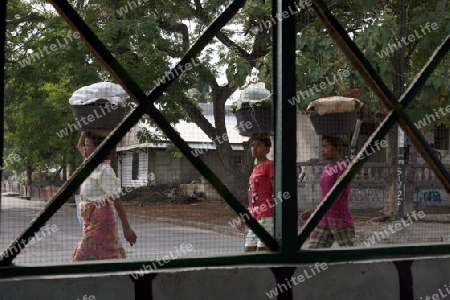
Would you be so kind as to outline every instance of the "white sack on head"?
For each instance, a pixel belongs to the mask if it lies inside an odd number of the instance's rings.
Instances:
[[[125,108],[126,100],[129,97],[125,90],[119,85],[114,83],[108,82],[99,82],[88,86],[85,86],[75,91],[69,100],[70,105],[85,105],[93,103],[99,99],[104,99],[108,101],[112,104],[119,105]]]
[[[321,98],[317,99],[313,101],[308,105],[307,110],[313,109],[320,115],[335,113],[340,113],[356,111],[360,109],[364,105],[361,101],[355,98],[344,97],[338,96],[331,96],[333,97]]]

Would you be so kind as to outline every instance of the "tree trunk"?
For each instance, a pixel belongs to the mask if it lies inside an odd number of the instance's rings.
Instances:
[[[398,128],[396,125],[388,134],[388,138],[387,159],[388,167],[387,171],[386,182],[385,197],[383,207],[383,213],[386,218],[393,219],[396,214],[397,198],[397,178],[398,156]]]
[[[30,166],[26,166],[26,178],[27,176],[26,186],[29,186],[30,197],[32,197],[33,193],[32,182],[32,174],[33,170]]]
[[[62,181],[65,182],[67,181],[67,168],[66,163],[63,163],[62,168]]]
[[[70,162],[69,167],[69,176],[71,177],[75,171],[77,167],[77,165],[75,159],[74,159]]]
[[[28,186],[32,186],[32,175],[33,169],[29,166],[27,166],[26,169],[27,181],[26,185]]]
[[[436,12],[440,13],[438,14],[443,14],[445,13],[446,5],[447,0],[438,0],[436,6]]]
[[[249,177],[251,173],[254,164],[254,160],[251,155],[250,148],[250,141],[243,143],[244,149],[244,153],[242,161],[240,168],[235,168],[234,176],[233,181],[234,179],[234,186],[233,193],[242,204],[247,207],[248,203],[248,187]]]

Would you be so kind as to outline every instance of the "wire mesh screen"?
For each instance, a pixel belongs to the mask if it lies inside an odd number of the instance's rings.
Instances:
[[[185,66],[186,72],[172,68],[207,27],[225,8],[229,3],[185,3],[181,11],[178,4],[148,3],[121,1],[112,8],[106,3],[71,3],[82,18],[145,92],[176,77],[181,76],[154,104],[190,148],[193,156],[201,159],[232,192],[243,205],[247,206],[248,182],[255,160],[250,150],[250,137],[268,138],[272,134],[271,91],[257,75],[271,59],[268,53],[270,34],[269,27],[253,33],[255,16],[248,19],[246,10],[255,10],[248,6],[217,34],[218,39],[211,42]],[[135,124],[81,185],[78,190],[31,240],[21,245],[22,253],[14,260],[19,263],[61,262],[111,258],[145,258],[174,259],[179,257],[244,252],[244,232],[237,229],[240,219],[218,193],[148,115]],[[8,85],[5,151],[13,160],[4,173],[4,197],[2,203],[2,248],[7,248],[71,176],[77,167],[97,149],[103,140],[137,105],[128,94],[98,63],[97,58],[81,45],[79,33],[71,31],[49,4],[22,2],[11,5],[9,12],[12,20],[17,15],[37,15],[36,20],[12,23],[8,31]],[[262,100],[266,110],[262,116],[256,113]],[[263,14],[268,18],[270,11],[267,5]],[[6,249],[10,256],[18,249]],[[28,91],[16,92],[25,85]]]
[[[155,101],[155,107],[189,147],[189,156],[171,140],[164,124],[147,115],[140,119],[109,152],[59,210],[32,238],[8,249],[11,243],[69,180],[83,162],[120,123],[136,111],[139,99],[133,99],[96,56],[82,44],[79,33],[71,29],[46,1],[11,1],[8,5],[5,81],[5,129],[1,213],[1,246],[7,256],[22,250],[15,263],[41,263],[118,258],[156,258],[160,266],[176,258],[199,255],[218,255],[265,249],[265,245],[241,220],[249,220],[249,215],[238,215],[191,162],[197,158],[217,176],[269,233],[274,234],[274,209],[290,195],[274,194],[274,83],[272,63],[272,36],[274,25],[289,17],[296,18],[296,97],[286,100],[297,112],[297,157],[298,185],[299,231],[353,159],[367,159],[366,163],[311,234],[313,246],[309,240],[301,248],[348,246],[375,246],[383,244],[447,241],[445,215],[448,209],[448,194],[404,134],[395,127],[384,139],[361,151],[389,111],[331,38],[309,1],[300,1],[281,15],[272,16],[269,1],[250,1],[181,69],[176,65],[229,4],[218,1],[95,1],[68,1],[88,26],[141,90],[148,95],[158,86],[174,81]],[[398,2],[327,1],[332,12],[396,97],[400,96],[448,33],[448,10],[445,1],[409,1],[404,8]],[[448,117],[448,56],[436,69],[424,88],[407,110],[447,170],[450,163]],[[151,112],[153,103],[146,103],[147,110]]]

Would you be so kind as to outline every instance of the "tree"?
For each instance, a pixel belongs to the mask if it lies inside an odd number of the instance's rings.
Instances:
[[[197,124],[211,140],[226,133],[225,122],[225,103],[234,92],[245,87],[247,77],[256,69],[259,80],[265,82],[267,87],[271,90],[271,36],[276,20],[271,18],[271,2],[263,0],[248,1],[231,22],[216,34],[215,38],[192,63],[192,69],[181,77],[158,101],[158,105],[169,121],[174,123],[181,119],[189,120]],[[87,23],[119,61],[145,90],[150,90],[163,79],[162,75],[179,60],[197,37],[225,7],[226,3],[216,0],[167,1],[145,2],[121,0],[72,0],[72,4]],[[361,100],[376,113],[383,112],[381,105],[373,96],[357,72],[353,70],[339,48],[331,39],[312,9],[300,4],[292,10],[291,15],[295,16],[297,25],[297,91],[310,91],[310,87],[347,69],[349,74],[320,90],[298,98],[298,108],[304,110],[309,102],[317,97],[335,94],[344,95],[356,90],[362,94]],[[391,1],[370,1],[356,0],[351,2],[335,2],[330,7],[335,15],[389,86],[394,87],[398,78],[394,77],[398,52],[385,52],[389,44],[397,42],[399,5]],[[67,92],[96,81],[112,79],[96,63],[96,58],[84,50],[79,43],[73,42],[67,50],[40,60],[23,74],[16,70],[12,70],[13,86],[14,92],[26,85],[27,97],[17,96],[9,108],[14,111],[20,109],[14,105],[29,98],[31,92],[53,97],[51,103],[62,108],[63,100],[48,92],[60,86]],[[448,30],[448,14],[443,1],[418,1],[408,2],[407,31],[408,35],[427,22],[437,22],[442,31],[434,31],[408,45],[404,45],[407,55],[407,83],[411,82],[412,78]],[[53,14],[37,14],[27,2],[21,1],[11,9],[20,16],[14,19],[10,11],[10,19],[15,23],[25,20],[18,36],[10,36],[12,42],[10,53],[20,44],[34,44],[38,47],[55,39],[64,27]],[[245,199],[246,180],[252,165],[248,143],[244,143],[245,156],[241,166],[237,167],[230,144],[226,141],[217,145],[217,150],[226,175],[224,181],[239,199]],[[419,112],[425,105],[430,110],[450,101],[446,92],[447,61],[437,69],[415,106]],[[204,118],[196,103],[210,100],[214,107],[215,125]],[[39,78],[39,82],[31,82],[30,74],[41,74],[43,69],[55,72]],[[11,61],[16,62],[27,53],[23,48],[19,55],[11,55]],[[37,22],[40,26],[38,32],[30,25]]]
[[[169,70],[171,63],[181,58],[194,39],[218,14],[223,7],[222,2],[217,1],[181,3],[169,2],[163,6],[159,3],[148,4],[137,9],[124,12],[127,5],[126,1],[111,2],[103,1],[104,7],[111,7],[111,10],[103,10],[99,18],[99,12],[86,14],[86,19],[95,30],[99,28],[100,20],[108,20],[97,33],[101,38],[117,56],[122,64],[135,75],[137,82],[149,89],[153,86],[148,83],[158,83],[162,74]],[[168,120],[173,121],[183,118],[196,123],[212,140],[227,133],[225,125],[225,103],[234,92],[243,85],[252,68],[257,66],[259,59],[265,57],[269,51],[268,37],[269,32],[259,32],[253,41],[245,42],[241,46],[229,37],[234,34],[231,30],[225,29],[216,36],[223,46],[218,46],[217,42],[210,44],[224,49],[223,54],[217,53],[210,49],[205,50],[195,63],[192,71],[184,75],[158,102]],[[217,145],[217,150],[227,177],[223,179],[239,199],[246,199],[246,182],[241,179],[249,175],[252,163],[249,150],[249,143],[244,143],[245,156],[241,167],[237,166],[231,146],[228,141]],[[214,126],[204,118],[196,103],[204,101],[203,97],[195,98],[195,93],[188,93],[193,87],[204,94],[207,90],[213,103],[215,120]],[[221,69],[224,64],[227,68],[226,73],[229,84],[219,85]],[[221,59],[219,66],[214,63],[215,55]],[[243,19],[244,14],[236,17],[235,23]],[[152,65],[149,71],[148,64]],[[188,25],[191,24],[192,32]]]
[[[19,154],[22,159],[18,167],[22,166],[27,172],[27,185],[31,185],[31,172],[36,168],[45,168],[59,165],[65,170],[67,164],[76,165],[80,160],[75,150],[78,137],[78,133],[72,131],[61,138],[56,134],[74,120],[68,104],[68,100],[72,92],[77,88],[97,77],[97,68],[92,68],[86,60],[87,52],[67,27],[63,20],[43,6],[39,6],[28,2],[15,2],[8,6],[7,39],[6,49],[5,112],[5,138],[7,151]]]
[[[403,82],[409,86],[415,75],[424,65],[436,47],[440,44],[447,33],[449,24],[445,16],[449,15],[445,8],[445,2],[441,1],[418,1],[405,7],[406,15],[405,37],[408,41],[397,38],[394,43],[400,39],[399,47],[392,47],[392,41],[388,46],[391,51],[387,66],[392,75],[388,77],[395,95],[399,97],[406,87],[402,87]],[[424,112],[430,112],[446,105],[450,102],[445,90],[445,76],[448,66],[448,60],[444,60],[444,64],[440,65],[421,92],[418,101],[414,102],[408,112],[415,121],[424,117]],[[398,132],[396,128],[388,133],[388,143],[393,146],[388,148],[388,176],[387,180],[388,186],[386,192],[387,196],[384,203],[384,213],[390,217],[395,217],[398,191],[397,181],[398,155],[396,146]],[[413,210],[413,188],[415,173],[414,165],[417,161],[417,154],[414,147],[411,147],[410,158],[406,174],[405,209],[407,213]],[[383,18],[388,12],[392,30],[395,37],[399,35],[401,7],[397,5],[392,7],[387,6],[384,10]],[[440,121],[449,124],[443,117]],[[403,63],[406,69],[402,70],[401,62]],[[383,49],[376,55],[382,59],[379,54]],[[404,73],[405,78],[401,79]]]

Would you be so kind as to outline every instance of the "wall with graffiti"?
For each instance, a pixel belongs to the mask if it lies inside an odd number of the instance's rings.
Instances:
[[[413,202],[415,207],[434,206],[450,206],[449,195],[442,189],[422,189],[416,186],[413,193]]]
[[[353,187],[351,191],[349,202],[351,209],[382,209],[385,196],[385,188]],[[413,190],[413,203],[415,208],[434,207],[446,207],[450,208],[450,195],[446,193],[444,189],[435,188],[435,189],[416,187]],[[317,204],[320,202],[321,196],[320,188],[319,184],[309,184],[298,187],[298,202],[299,210],[305,209]],[[406,199],[407,202],[412,200],[409,199]]]

